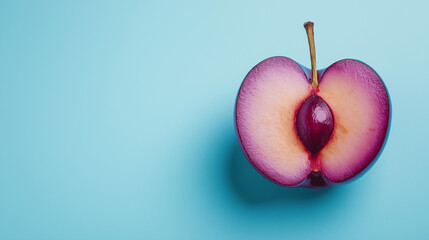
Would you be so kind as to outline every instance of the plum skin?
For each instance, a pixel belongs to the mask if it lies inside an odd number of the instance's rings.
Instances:
[[[379,150],[374,158],[359,172],[351,177],[338,182],[333,182],[327,179],[324,174],[318,171],[313,171],[309,173],[306,179],[301,182],[297,184],[291,185],[282,184],[268,176],[258,168],[250,158],[244,147],[242,139],[238,130],[237,115],[237,100],[235,105],[234,114],[234,120],[235,130],[238,137],[239,143],[242,149],[245,156],[257,171],[266,178],[271,181],[279,185],[286,187],[296,187],[319,188],[324,188],[351,182],[359,178],[371,168],[379,158],[383,151],[389,136],[391,124],[392,113],[391,98],[388,90],[385,83],[375,70],[368,65],[361,61],[353,59],[344,59],[339,61],[347,60],[351,60],[359,62],[364,64],[370,68],[379,78],[384,87],[387,95],[388,103],[388,116],[387,127],[383,142]],[[308,79],[309,83],[311,83],[311,70],[302,65],[297,63],[303,71]],[[317,71],[318,78],[321,79],[325,71],[335,64],[335,63],[327,68]],[[240,87],[239,94],[244,81],[243,81]],[[295,112],[299,111],[297,109]],[[238,94],[237,99],[238,101]]]

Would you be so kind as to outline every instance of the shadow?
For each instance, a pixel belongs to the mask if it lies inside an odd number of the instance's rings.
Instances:
[[[277,185],[264,177],[251,165],[244,155],[237,140],[232,143],[229,157],[227,160],[227,177],[234,193],[243,201],[252,205],[260,205],[272,202],[294,203],[298,204],[319,200],[335,193],[338,187],[321,189],[295,188],[289,188]]]

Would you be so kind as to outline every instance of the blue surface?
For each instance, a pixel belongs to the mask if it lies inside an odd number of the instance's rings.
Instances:
[[[429,38],[427,14],[428,4],[424,2],[362,1],[352,3],[319,1],[271,2],[257,1],[244,4],[218,1],[214,3],[188,2],[118,2],[1,1],[0,9],[0,239],[320,239],[425,239],[429,234],[429,184],[427,173],[429,162],[427,143],[429,115],[427,102]],[[393,112],[390,138],[379,160],[367,174],[353,183],[329,190],[285,189],[268,182],[253,169],[240,152],[233,128],[233,109],[237,91],[245,75],[255,64],[270,56],[283,54],[309,67],[309,52],[303,23],[308,20],[314,21],[318,68],[323,68],[340,59],[351,58],[362,60],[374,68],[385,81],[392,99]]]

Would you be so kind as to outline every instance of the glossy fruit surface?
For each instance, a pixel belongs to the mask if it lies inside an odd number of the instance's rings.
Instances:
[[[299,138],[308,151],[312,154],[316,154],[325,146],[331,135],[334,127],[334,120],[332,112],[330,108],[326,102],[321,98],[315,94],[313,94],[303,102],[297,111],[295,121],[297,133]]]

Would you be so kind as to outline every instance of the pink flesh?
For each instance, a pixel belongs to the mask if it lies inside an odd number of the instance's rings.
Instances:
[[[337,62],[333,64],[324,72],[320,81],[318,95],[326,101],[332,110],[335,120],[335,126],[332,136],[330,140],[320,153],[321,165],[321,170],[325,175],[327,179],[333,182],[341,182],[350,179],[365,169],[376,157],[383,145],[388,129],[390,117],[390,113],[389,98],[385,87],[382,81],[375,71],[365,64],[356,60],[346,59]]]
[[[305,180],[311,170],[307,152],[297,136],[294,122],[296,110],[309,92],[310,88],[307,78],[300,66],[291,59],[284,57],[272,57],[261,62],[250,71],[243,82],[238,95],[236,105],[236,129],[243,149],[252,165],[262,174],[274,182],[288,186],[295,185]]]
[[[292,186],[300,184],[306,185],[316,179],[311,169],[320,167],[321,174],[318,178],[331,182],[341,182],[349,179],[363,171],[376,157],[383,145],[388,129],[390,112],[387,92],[379,76],[369,67],[365,64],[355,60],[341,60],[328,67],[319,80],[316,100],[305,100],[314,93],[302,68],[294,61],[285,57],[272,57],[261,62],[251,70],[244,80],[238,95],[236,105],[236,127],[241,145],[248,159],[256,169],[269,179],[281,185]],[[312,120],[307,111],[297,113],[299,108],[304,106],[311,111],[316,112],[315,108],[318,104],[331,111],[333,128],[330,122],[320,126],[317,121]],[[306,124],[310,124],[310,131],[305,134],[303,130]],[[295,121],[295,116],[297,121],[302,122],[302,127]],[[320,137],[319,144],[315,139]]]

